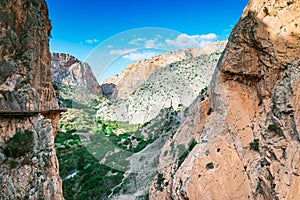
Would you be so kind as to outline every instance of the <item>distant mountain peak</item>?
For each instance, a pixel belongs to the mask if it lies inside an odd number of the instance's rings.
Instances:
[[[61,53],[51,53],[51,67],[53,79],[54,82],[59,84],[68,85],[79,87],[98,93],[101,93],[101,89],[99,84],[92,71],[91,67],[86,63],[79,60],[73,56],[69,54]]]

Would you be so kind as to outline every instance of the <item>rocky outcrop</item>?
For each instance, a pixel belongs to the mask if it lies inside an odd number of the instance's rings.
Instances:
[[[300,34],[299,30],[300,18],[300,1],[265,1],[253,0],[248,3],[240,20],[232,31],[228,44],[219,62],[206,96],[200,96],[190,110],[190,115],[178,130],[174,137],[165,144],[160,157],[160,165],[157,176],[153,182],[150,191],[150,199],[224,199],[299,199],[300,172],[299,135],[300,128],[299,117],[300,78],[299,74],[300,60]],[[182,154],[179,148],[173,149],[174,153],[170,155],[163,155],[163,152],[171,150],[171,145],[176,147],[183,146],[189,153]],[[193,138],[198,142],[194,147],[190,142]]]
[[[50,55],[48,41],[50,35],[51,27],[48,17],[48,11],[45,1],[25,0],[0,1],[0,96],[0,199],[63,199],[62,194],[61,182],[58,171],[58,164],[54,147],[54,138],[56,134],[59,115],[56,111],[59,109],[52,83],[50,64]]]
[[[80,87],[97,93],[101,93],[101,89],[92,71],[90,66],[86,63],[80,61],[74,57],[68,54],[58,53],[52,53],[52,58],[51,65],[53,81],[56,83],[66,85]]]
[[[161,68],[173,63],[187,59],[194,58],[204,54],[210,54],[218,50],[222,51],[226,42],[224,41],[218,41],[201,47],[189,49],[179,50],[165,53],[154,57],[150,59],[144,60],[131,64],[124,70],[118,75],[108,79],[103,82],[104,85],[109,84],[115,85],[114,90],[110,92],[113,94],[111,96],[115,98],[120,98],[125,99],[141,87],[149,77],[153,73]]]
[[[102,103],[99,107],[98,113],[101,118],[105,120],[118,121],[127,121],[132,124],[141,124],[151,120],[152,119],[157,116],[161,109],[172,107],[176,110],[185,108],[189,106],[202,90],[206,88],[210,81],[214,70],[226,44],[226,40],[221,42],[213,43],[212,46],[207,45],[206,47],[172,52],[166,54],[152,59],[156,61],[163,57],[162,64],[166,61],[171,62],[174,57],[172,56],[184,52],[197,52],[189,55],[190,58],[175,62],[160,68],[147,77],[147,80],[140,80],[142,84],[131,94],[126,97],[127,98],[122,97],[105,102]],[[128,72],[126,68],[121,74],[131,74],[135,72]],[[144,62],[152,63],[152,60],[145,60]],[[170,55],[172,55],[170,60],[166,59]],[[118,85],[113,85],[117,91]],[[209,47],[209,51],[202,50]]]

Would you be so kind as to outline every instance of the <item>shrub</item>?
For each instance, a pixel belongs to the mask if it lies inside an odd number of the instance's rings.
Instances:
[[[201,90],[201,93],[202,95],[207,91],[208,87],[207,86]]]
[[[162,173],[159,173],[157,177],[156,185],[156,189],[160,191],[163,191],[163,183],[165,179]]]
[[[207,111],[207,115],[209,115],[213,112],[213,108],[209,108],[208,113]]]
[[[214,164],[211,162],[206,164],[206,169],[213,169],[214,168]]]
[[[11,138],[6,142],[4,149],[3,149],[5,154],[9,157],[18,157],[23,156],[30,152],[31,149],[33,144],[33,132],[27,130],[23,132],[25,133],[19,132],[18,132]]]
[[[259,139],[254,139],[253,142],[250,143],[250,149],[254,150],[255,151],[259,151]]]
[[[164,153],[164,157],[168,155],[168,151],[167,149]]]
[[[267,7],[264,7],[263,10],[267,16],[268,14],[269,16],[269,12]]]
[[[189,151],[193,151],[191,150],[196,146],[197,142],[194,138],[190,141],[189,146]]]
[[[17,161],[13,160],[11,160],[10,163],[10,167],[13,168],[17,167],[19,163]]]
[[[269,132],[270,131],[274,131],[276,128],[274,124],[270,124],[268,127]]]

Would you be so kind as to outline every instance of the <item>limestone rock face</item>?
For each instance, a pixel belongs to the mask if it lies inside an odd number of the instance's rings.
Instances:
[[[299,100],[300,96],[299,88],[300,84],[300,55],[300,1],[271,1],[250,0],[240,20],[234,28],[229,39],[227,46],[220,60],[206,95],[200,96],[190,109],[190,115],[178,130],[174,137],[166,143],[160,157],[159,177],[154,180],[150,192],[150,199],[187,199],[191,200],[204,199],[300,199],[300,186],[300,151],[299,138],[300,124],[299,120],[300,112]],[[165,156],[163,152],[170,151],[172,147],[181,145],[189,149],[189,153],[184,158],[176,148],[173,154]],[[194,148],[188,145],[193,137],[197,142]]]
[[[173,63],[187,59],[193,58],[205,54],[210,54],[219,50],[223,50],[224,46],[226,42],[224,41],[218,41],[205,46],[196,48],[180,50],[168,52],[158,56],[156,56],[150,59],[144,60],[134,63],[130,65],[118,75],[111,78],[107,79],[103,82],[104,85],[113,84],[114,86],[111,97],[116,98],[120,98],[125,99],[133,93],[143,85],[152,73],[153,73],[161,68]]]
[[[79,87],[96,92],[97,93],[101,93],[101,89],[93,73],[92,72],[91,67],[86,63],[80,61],[74,57],[68,54],[58,53],[52,53],[51,67],[53,76],[53,81],[60,84]]]
[[[184,51],[187,58],[180,58],[184,60],[174,62],[165,66],[161,66],[144,80],[143,79],[139,80],[138,88],[130,94],[126,93],[127,97],[122,96],[103,103],[98,107],[98,114],[102,119],[114,121],[127,121],[132,124],[141,124],[151,120],[158,115],[161,109],[172,107],[176,110],[188,107],[203,89],[208,86],[217,63],[226,45],[227,41],[218,41],[218,42],[210,44],[204,47],[170,52],[164,55],[158,56],[152,59],[143,61],[145,63],[149,63],[149,69],[152,65],[151,60],[155,60],[156,63],[160,58],[162,64],[166,61],[170,62],[174,59],[174,55],[181,55]],[[108,90],[109,87],[116,91],[118,90],[118,85],[110,84],[103,84],[101,88]],[[140,70],[138,66],[134,66],[138,69],[130,69],[133,71],[127,71],[127,69],[120,74],[134,74],[136,70]],[[131,91],[132,88],[126,88],[127,92]],[[136,76],[136,80],[142,77]],[[141,69],[146,66],[140,65]],[[170,59],[167,58],[171,55]]]
[[[58,164],[54,147],[54,138],[56,134],[58,121],[59,117],[59,113],[55,112],[46,114],[47,111],[58,110],[58,105],[52,83],[50,64],[50,55],[48,41],[50,35],[51,27],[48,17],[48,11],[45,1],[27,0],[13,0],[7,1],[0,1],[0,192],[0,199],[63,199],[62,194],[61,182],[58,171]],[[8,114],[13,111],[14,115]]]

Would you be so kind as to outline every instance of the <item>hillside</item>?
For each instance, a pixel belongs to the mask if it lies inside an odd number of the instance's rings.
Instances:
[[[205,55],[210,54],[214,52],[222,52],[226,43],[225,41],[217,41],[200,47],[188,49],[182,49],[174,51],[167,52],[163,54],[154,57],[150,59],[142,60],[129,65],[118,75],[115,76],[104,81],[101,87],[104,88],[108,86],[114,90],[110,92],[113,98],[125,99],[132,94],[137,90],[148,80],[149,76],[158,70],[173,63],[174,63],[188,59],[197,57],[201,55]]]
[[[175,109],[189,107],[192,102],[198,95],[209,83],[216,65],[226,43],[225,41],[213,43],[206,46],[193,49],[182,50],[168,53],[155,57],[151,59],[132,64],[123,71],[120,76],[126,76],[133,75],[135,83],[135,90],[128,85],[124,83],[120,87],[127,91],[125,96],[122,92],[122,95],[116,98],[106,101],[99,106],[98,114],[103,120],[120,121],[126,121],[132,124],[141,124],[151,120],[158,114],[161,109],[172,107]],[[144,68],[146,62],[150,69],[158,63],[172,62],[174,58],[183,60],[174,62],[165,66],[161,66],[146,78],[139,80],[135,73]],[[121,82],[120,77],[118,82]]]

